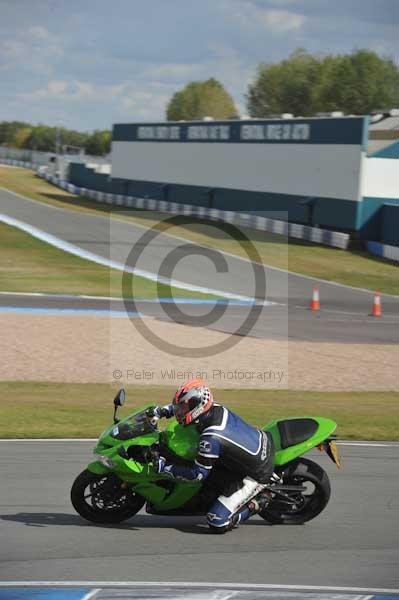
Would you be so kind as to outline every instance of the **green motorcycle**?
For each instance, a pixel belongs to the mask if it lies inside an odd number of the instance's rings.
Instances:
[[[114,423],[101,434],[94,451],[97,457],[74,481],[71,491],[71,500],[75,510],[84,518],[97,524],[118,523],[133,517],[145,504],[147,513],[161,515],[205,515],[212,504],[236,475],[220,467],[215,467],[208,478],[202,482],[193,482],[171,479],[169,475],[155,471],[159,456],[165,457],[168,463],[188,465],[196,458],[199,435],[194,424],[183,428],[174,418],[163,432],[158,429],[157,418],[149,416],[148,406],[122,420],[116,418],[117,409],[124,404],[125,393],[122,388],[114,398]],[[272,435],[275,447],[275,473],[270,483],[262,493],[268,493],[269,502],[259,515],[271,523],[302,524],[316,517],[326,506],[330,497],[330,483],[327,473],[316,463],[301,456],[316,447],[325,451],[339,468],[340,462],[333,434],[337,424],[329,419],[317,417],[306,417],[272,421],[262,429]]]

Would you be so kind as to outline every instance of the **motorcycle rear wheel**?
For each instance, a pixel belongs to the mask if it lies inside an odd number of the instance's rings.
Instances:
[[[294,494],[290,491],[289,496],[297,500],[294,505],[285,504],[277,495],[264,510],[259,513],[262,518],[273,524],[302,524],[314,518],[322,512],[326,506],[330,498],[331,490],[330,482],[327,474],[319,465],[308,459],[302,458],[291,463],[284,468],[282,474],[283,480],[283,484],[303,486],[307,488],[307,492],[299,492]]]
[[[109,524],[122,522],[134,516],[143,506],[145,502],[144,498],[129,488],[122,488],[122,481],[112,473],[98,475],[93,473],[88,470],[85,470],[78,475],[73,484],[71,490],[71,502],[78,514],[87,520],[99,524]]]

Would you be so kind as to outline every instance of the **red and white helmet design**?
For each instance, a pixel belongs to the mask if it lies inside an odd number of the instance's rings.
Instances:
[[[174,415],[177,421],[182,425],[188,425],[202,415],[210,410],[213,405],[213,397],[211,391],[206,385],[204,381],[200,379],[194,379],[188,381],[178,388],[172,401]]]

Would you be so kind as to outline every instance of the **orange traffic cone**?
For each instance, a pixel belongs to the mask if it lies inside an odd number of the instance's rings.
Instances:
[[[313,289],[312,300],[310,306],[310,310],[315,311],[321,310],[320,309],[319,286],[314,286]]]
[[[381,297],[379,292],[375,292],[372,308],[372,312],[371,312],[370,316],[376,317],[380,317],[382,314],[381,301]]]

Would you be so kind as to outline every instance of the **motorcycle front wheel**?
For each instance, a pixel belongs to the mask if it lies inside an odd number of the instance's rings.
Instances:
[[[93,473],[88,470],[84,470],[75,480],[71,489],[71,502],[77,513],[87,520],[99,524],[119,523],[128,519],[135,515],[143,506],[145,502],[144,498],[129,488],[123,487],[122,482],[115,474],[111,473],[99,475]]]
[[[283,479],[283,485],[297,486],[306,488],[306,491],[288,492],[286,497],[276,495],[265,508],[259,514],[267,521],[274,524],[302,524],[314,518],[322,512],[326,506],[330,498],[331,492],[330,482],[327,473],[317,464],[310,460],[304,458],[300,458],[287,465],[280,474]]]

